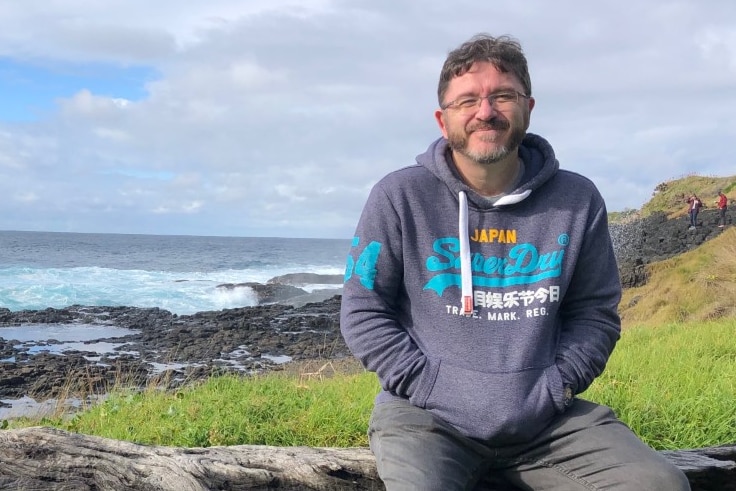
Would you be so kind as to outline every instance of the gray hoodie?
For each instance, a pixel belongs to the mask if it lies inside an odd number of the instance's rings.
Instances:
[[[377,373],[382,389],[375,401],[379,404],[399,397],[440,417],[466,435],[497,446],[529,441],[566,409],[565,386],[579,394],[602,372],[621,332],[617,308],[621,291],[603,200],[591,180],[560,168],[550,144],[538,135],[528,134],[518,150],[526,171],[518,188],[494,203],[469,189],[446,158],[449,152],[445,139],[436,140],[414,165],[391,173],[374,186],[361,215],[347,262],[341,313],[341,331],[352,352],[368,369]]]

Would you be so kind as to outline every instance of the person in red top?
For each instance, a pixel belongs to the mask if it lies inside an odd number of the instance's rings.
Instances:
[[[717,201],[717,205],[719,212],[719,228],[724,228],[726,222],[726,218],[727,202],[728,200],[725,194],[719,189],[718,194],[719,197]]]

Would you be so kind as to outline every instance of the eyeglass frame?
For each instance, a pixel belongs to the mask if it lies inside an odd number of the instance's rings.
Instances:
[[[510,89],[484,96],[461,96],[439,107],[443,110],[452,109],[460,111],[480,108],[483,100],[487,100],[492,107],[499,107],[494,105],[499,97],[514,94],[516,99],[512,100],[506,101],[502,103],[519,103],[519,98],[528,99],[532,97],[514,89]],[[473,105],[464,107],[457,105],[459,100],[463,100],[466,102],[475,101]]]

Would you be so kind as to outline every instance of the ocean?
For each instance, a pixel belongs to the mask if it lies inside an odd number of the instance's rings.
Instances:
[[[12,311],[67,307],[71,305],[106,306],[158,307],[180,315],[198,312],[257,305],[255,295],[249,288],[217,289],[217,285],[252,282],[265,283],[271,278],[289,273],[343,274],[351,240],[322,239],[142,235],[0,231],[0,306]],[[334,284],[301,286],[308,292],[319,289],[340,287]]]

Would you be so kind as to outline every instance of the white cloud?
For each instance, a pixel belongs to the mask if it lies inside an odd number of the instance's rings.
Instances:
[[[0,192],[17,198],[0,205],[0,228],[113,232],[349,237],[371,186],[387,172],[410,164],[439,133],[433,120],[438,73],[447,51],[479,31],[513,35],[521,40],[529,59],[536,104],[530,129],[551,140],[563,167],[588,175],[600,188],[611,211],[642,205],[660,181],[689,173],[731,175],[732,157],[728,145],[736,132],[731,109],[736,104],[733,82],[736,69],[736,5],[726,0],[708,2],[708,9],[695,0],[636,2],[506,1],[486,3],[459,0],[449,9],[446,3],[378,0],[338,1],[267,0],[158,1],[28,0],[0,5],[0,57],[63,76],[71,65],[77,74],[103,66],[111,70],[140,66],[147,78],[137,79],[124,71],[105,92],[84,85],[52,96],[55,109],[29,123],[0,123]]]

